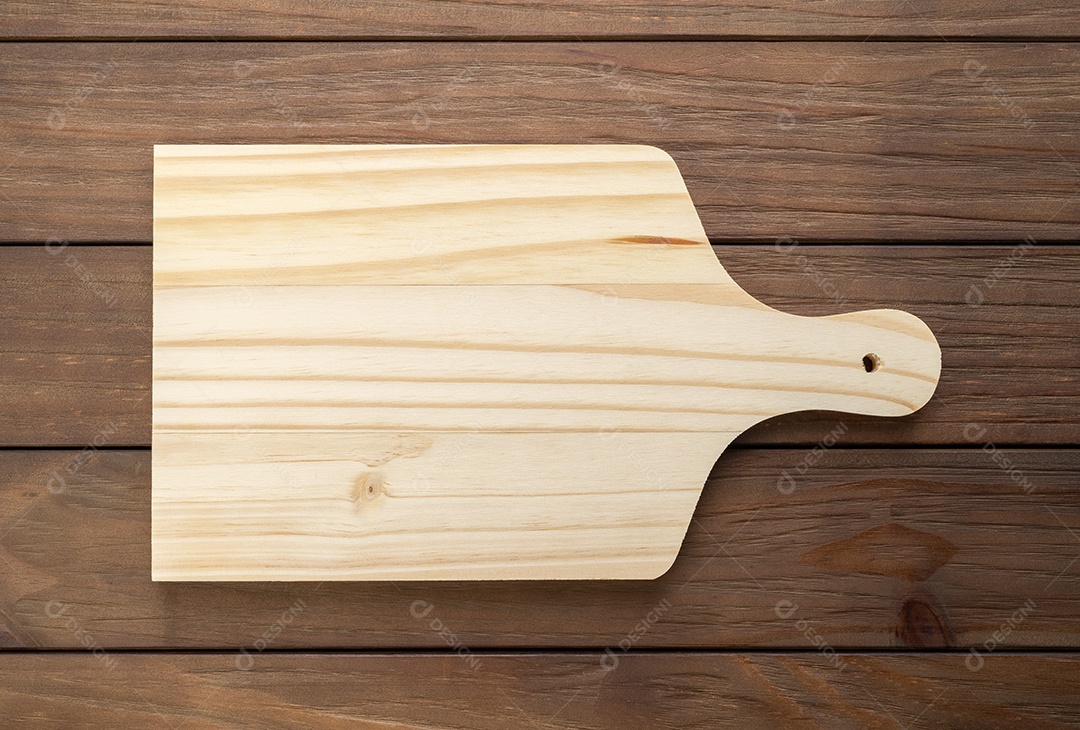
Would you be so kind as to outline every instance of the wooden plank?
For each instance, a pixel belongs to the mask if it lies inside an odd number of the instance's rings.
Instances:
[[[150,579],[150,454],[145,451],[7,451],[0,454],[0,639],[6,647],[81,648],[87,636],[104,648],[232,648],[252,645],[272,629],[274,648],[444,648],[448,632],[466,647],[616,646],[626,638],[635,648],[738,647],[806,648],[821,640],[834,647],[980,647],[998,631],[1002,650],[1080,644],[1080,478],[1080,450],[824,449],[739,450],[721,459],[705,489],[674,568],[657,581],[439,582],[417,583],[153,583]],[[288,625],[271,628],[287,613]]]
[[[0,135],[8,152],[0,178],[0,240],[146,241],[151,237],[151,145],[157,143],[362,143],[623,142],[659,144],[675,157],[712,240],[770,242],[785,236],[819,241],[960,240],[1072,240],[1080,233],[1080,179],[1074,159],[1080,96],[1077,44],[879,43],[440,43],[436,44],[248,43],[55,43],[8,43],[0,48]]]
[[[706,477],[720,453],[740,432],[769,417],[798,410],[826,410],[880,416],[907,416],[929,401],[940,375],[941,351],[932,333],[917,317],[891,308],[809,319],[770,309],[739,288],[716,261],[674,161],[659,148],[639,145],[173,145],[154,146],[153,572],[154,580],[392,580],[653,579],[671,567]],[[437,227],[438,241],[423,241]]]
[[[784,654],[627,654],[608,672],[596,653],[548,654],[435,655],[275,654],[271,652],[251,657],[250,671],[237,671],[239,654],[28,654],[5,657],[5,670],[0,677],[0,703],[12,723],[20,727],[273,727],[277,728],[416,727],[444,729],[530,727],[679,729],[737,726],[743,728],[809,727],[942,728],[999,727],[1068,728],[1080,721],[1080,656],[991,655],[978,671],[970,671],[966,655],[839,655],[832,657]]]
[[[268,0],[239,7],[222,1],[181,0],[164,5],[148,5],[130,0],[112,0],[95,4],[58,0],[6,2],[1,19],[5,38],[297,38],[350,39],[395,38],[619,38],[769,36],[846,36],[859,39],[883,35],[912,37],[965,36],[1042,37],[1080,35],[1080,22],[1073,6],[1064,0],[1048,0],[1033,6],[994,0],[975,5],[959,0],[921,4],[890,0],[869,6],[856,0],[839,0],[825,4],[810,1],[755,3],[739,0],[666,2],[603,2],[596,0],[477,2],[454,0],[432,5],[381,1],[357,5],[318,0],[300,5],[279,0]]]
[[[754,427],[737,444],[816,444],[843,422],[842,444],[1080,444],[1080,427],[1075,416],[1080,400],[1080,382],[1073,344],[1080,338],[1080,325],[1075,314],[1075,292],[1080,283],[1080,251],[1063,247],[829,247],[783,246],[718,246],[713,249],[739,285],[770,306],[795,313],[816,316],[898,305],[924,319],[940,337],[944,367],[936,398],[915,415],[896,421],[819,412],[782,416]],[[0,332],[0,350],[9,354],[0,359],[0,445],[32,446],[137,445],[150,444],[151,250],[147,247],[55,246],[53,255],[43,246],[0,248]]]
[[[137,445],[150,443],[150,415],[152,270],[150,248],[76,247],[53,241],[48,246],[0,247],[0,401],[0,445]]]

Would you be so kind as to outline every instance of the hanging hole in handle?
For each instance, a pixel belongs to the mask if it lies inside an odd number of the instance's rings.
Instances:
[[[879,369],[881,365],[881,361],[879,357],[873,353],[868,353],[863,356],[862,361],[865,371],[868,373],[874,372]]]

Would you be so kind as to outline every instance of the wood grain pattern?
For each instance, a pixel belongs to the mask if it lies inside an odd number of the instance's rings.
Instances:
[[[1035,5],[993,0],[976,4],[955,0],[913,4],[895,0],[867,4],[853,0],[824,3],[802,0],[751,3],[746,0],[620,1],[587,0],[445,1],[436,6],[387,0],[358,4],[314,0],[296,4],[280,0],[238,3],[201,0],[174,0],[166,5],[149,5],[132,0],[93,2],[11,0],[3,5],[3,38],[287,38],[361,39],[382,38],[484,38],[488,39],[569,37],[574,38],[784,36],[847,36],[859,39],[883,35],[912,37],[965,36],[1059,37],[1080,35],[1080,23],[1072,5],[1064,0],[1045,0]]]
[[[154,282],[156,291],[189,287],[244,287],[246,291],[228,290],[234,298],[273,286],[559,284],[732,284],[716,261],[676,164],[662,149],[637,145],[156,145],[154,151]]]
[[[150,248],[65,246],[60,241],[47,246],[0,247],[0,416],[0,445],[54,445],[83,446],[99,440],[99,446],[146,445],[150,440],[152,269]]]
[[[984,247],[961,249],[922,247],[716,246],[713,251],[746,289],[771,306],[805,315],[823,316],[845,310],[877,308],[900,302],[940,333],[945,368],[936,398],[916,414],[899,421],[847,416],[843,445],[882,443],[982,445],[964,436],[969,424],[987,428],[981,439],[1003,444],[1080,444],[1080,425],[1075,418],[1080,386],[1072,344],[1080,340],[1080,324],[1074,310],[1074,294],[1080,283],[1080,260],[1075,249],[1038,246],[1032,248]],[[72,246],[52,256],[43,246],[0,248],[0,325],[6,335],[0,342],[0,389],[6,407],[0,410],[0,444],[85,446],[105,432],[107,446],[150,444],[151,250],[147,247]],[[756,426],[735,443],[741,445],[817,443],[837,426],[837,414],[807,413],[779,417]],[[986,299],[976,308],[964,302],[976,286]],[[87,281],[105,283],[108,302]]]
[[[338,583],[155,583],[150,580],[150,455],[145,451],[12,451],[0,453],[0,580],[0,636],[7,647],[82,648],[80,630],[104,648],[250,648],[287,610],[303,609],[287,627],[274,631],[273,648],[446,648],[443,627],[467,647],[615,647],[652,612],[657,620],[632,643],[635,648],[808,648],[817,634],[834,647],[966,647],[982,645],[1030,601],[1035,607],[1009,629],[1001,650],[1080,643],[1080,499],[1080,451],[1045,449],[804,449],[735,450],[719,461],[705,489],[674,568],[657,581]]]
[[[477,655],[257,655],[249,672],[236,672],[237,654],[107,655],[103,660],[87,655],[21,655],[4,657],[9,670],[0,675],[0,704],[18,727],[46,728],[164,726],[200,728],[251,727],[297,728],[410,727],[453,730],[521,727],[600,728],[645,730],[724,727],[763,728],[915,728],[1027,727],[1049,730],[1073,727],[1080,721],[1077,656],[991,656],[976,673],[967,668],[965,655],[925,655],[919,656],[841,655],[833,661],[814,655],[757,654],[658,654],[621,656],[615,669],[606,672],[595,652],[565,654]]]
[[[882,416],[909,415],[930,400],[940,374],[941,352],[932,332],[917,317],[893,309],[807,319],[770,309],[739,288],[715,260],[674,161],[659,148],[637,145],[154,146],[153,575],[155,580],[378,580],[653,579],[673,564],[708,470],[734,437],[763,419],[800,410],[828,410]]]
[[[0,240],[39,244],[0,249],[0,445],[68,445],[71,452],[0,452],[0,647],[84,649],[101,639],[117,664],[86,654],[4,652],[0,702],[6,724],[35,727],[534,727],[1076,727],[1076,654],[1011,655],[1016,647],[1080,647],[1076,599],[1076,454],[1046,444],[1080,445],[1076,249],[1011,246],[1007,241],[1070,242],[1077,239],[1077,45],[1079,18],[1071,2],[843,0],[768,3],[625,0],[367,2],[13,0],[0,5],[0,38],[139,38],[143,43],[0,43]],[[658,584],[421,585],[218,584],[207,586],[149,583],[149,456],[145,451],[93,454],[97,446],[150,444],[150,248],[61,246],[60,241],[148,242],[151,236],[151,148],[162,142],[648,142],[670,150],[683,167],[713,242],[763,241],[767,246],[716,246],[721,263],[754,295],[783,310],[818,316],[903,303],[941,334],[946,369],[937,400],[901,421],[817,413],[779,417],[755,427],[735,444],[803,444],[800,450],[737,450],[721,503],[706,488],[702,513],[715,542],[695,523],[675,569],[687,588]],[[916,648],[982,644],[1003,630],[1010,633],[977,673],[959,656]],[[814,653],[815,636],[834,646],[909,647],[885,656],[844,656],[844,670]],[[622,656],[615,672],[598,671],[602,648],[622,642],[672,653]],[[398,655],[289,656],[274,650],[376,646]],[[125,655],[124,647],[215,647],[221,655]],[[874,443],[962,445],[963,451],[847,449]],[[749,39],[737,42],[585,43],[592,39]],[[798,479],[784,503],[753,497],[778,492],[784,470]],[[639,638],[636,626],[666,598],[673,606]],[[406,43],[303,43],[296,40],[377,38],[415,39]],[[471,664],[459,640],[475,654],[498,645],[514,653]],[[792,246],[787,238],[855,244],[845,248]],[[901,240],[939,242],[934,247],[862,246]],[[811,446],[831,434],[840,440],[819,459]],[[700,654],[711,647],[740,647],[750,655]],[[1018,626],[1008,622],[1031,599],[1037,606]],[[529,648],[560,647],[584,653],[529,654]],[[781,599],[799,606],[786,620],[775,612]],[[222,43],[242,36],[295,42]],[[974,286],[986,299],[976,308],[964,302]],[[799,656],[769,656],[780,645],[803,651]],[[1003,247],[949,243],[1003,241]],[[454,43],[469,38],[513,43]]]
[[[0,47],[0,134],[7,152],[0,176],[0,240],[148,241],[151,236],[151,146],[158,143],[495,143],[643,143],[660,145],[677,159],[711,240],[773,242],[780,237],[828,241],[963,240],[1073,240],[1080,232],[1080,179],[1075,158],[1080,100],[1076,43],[990,44],[964,43],[566,43],[462,44],[219,43],[58,43],[43,57],[40,44],[9,43]]]

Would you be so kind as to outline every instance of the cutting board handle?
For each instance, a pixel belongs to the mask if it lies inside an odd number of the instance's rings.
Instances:
[[[874,416],[902,416],[915,412],[928,402],[934,394],[941,373],[941,349],[933,333],[921,319],[907,312],[890,309],[876,309],[815,318],[781,315],[791,318],[791,332],[796,334],[792,346],[799,354],[798,360],[808,364],[802,369],[803,377],[793,374],[790,380],[823,391],[817,408]],[[830,375],[812,365],[817,362],[833,365]]]

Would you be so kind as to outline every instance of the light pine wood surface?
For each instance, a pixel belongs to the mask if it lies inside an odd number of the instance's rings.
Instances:
[[[153,573],[157,580],[257,580],[655,578],[672,566],[712,463],[733,438],[754,424],[782,413],[818,409],[883,416],[908,415],[930,400],[940,372],[940,351],[932,333],[917,317],[891,309],[812,318],[781,313],[748,296],[716,262],[675,162],[654,147],[605,145],[303,146],[159,146],[155,148],[153,398]]]

